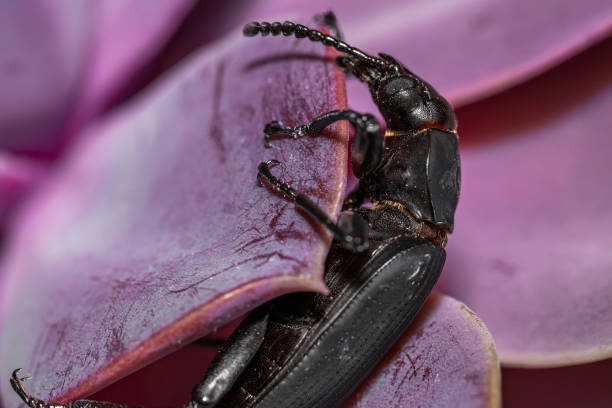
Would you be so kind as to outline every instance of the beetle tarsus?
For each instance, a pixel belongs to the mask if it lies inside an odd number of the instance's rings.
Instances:
[[[10,379],[10,383],[13,389],[26,404],[30,406],[29,401],[33,398],[26,392],[23,382],[29,378],[25,377],[18,377],[18,374],[21,369],[19,368],[14,370]]]
[[[78,400],[66,403],[62,403],[48,402],[34,397],[27,392],[23,383],[23,382],[31,377],[19,377],[18,374],[21,369],[14,370],[10,379],[10,383],[13,389],[27,406],[31,408],[142,408],[134,406],[109,402],[89,400]],[[182,408],[200,408],[188,404]]]
[[[333,234],[336,239],[341,242],[343,247],[348,250],[354,252],[361,252],[366,250],[369,246],[367,238],[367,225],[358,214],[352,214],[339,217],[340,222],[336,223],[316,204],[306,196],[300,193],[289,185],[273,175],[270,170],[271,165],[281,164],[276,160],[269,160],[258,165],[258,181],[261,181],[261,177],[265,178],[273,187],[287,195],[296,205],[304,210],[312,216]]]
[[[26,391],[23,381],[30,379],[32,377],[19,377],[18,374],[21,369],[19,368],[14,370],[10,379],[10,383],[13,389],[27,406],[31,408],[69,408],[72,406],[70,404],[66,404],[50,403],[36,398],[32,396]]]
[[[264,130],[264,140],[266,147],[271,147],[270,140],[270,136],[275,135],[287,135],[295,139],[303,137],[310,134],[310,130],[309,125],[304,125],[293,127],[287,127],[283,126],[281,122],[277,121],[272,121],[265,125]]]

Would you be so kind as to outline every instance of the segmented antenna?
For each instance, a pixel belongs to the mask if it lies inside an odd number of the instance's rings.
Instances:
[[[294,35],[297,38],[303,38],[307,37],[312,41],[320,42],[327,46],[332,46],[340,52],[355,58],[371,66],[382,69],[388,68],[389,64],[381,59],[371,56],[356,48],[349,45],[343,41],[341,41],[334,37],[323,33],[317,30],[311,29],[301,24],[297,24],[289,21],[281,22],[252,22],[244,26],[243,33],[245,36],[252,37],[258,34],[265,36],[269,34],[276,35],[282,34],[286,36]]]

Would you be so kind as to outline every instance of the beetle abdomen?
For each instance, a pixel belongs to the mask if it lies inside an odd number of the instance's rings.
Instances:
[[[270,317],[272,332],[268,331],[260,352],[223,402],[222,406],[290,407],[330,407],[338,404],[360,383],[411,322],[434,285],[441,271],[445,257],[444,249],[425,240],[409,237],[400,237],[379,248],[373,257],[360,269],[340,268],[348,277],[341,280],[346,283],[343,288],[335,287],[337,295],[319,310],[321,314],[318,319],[310,312],[304,316],[301,324],[294,323],[284,331],[278,329],[284,324],[280,315]],[[293,344],[282,344],[286,353],[279,352],[280,335]],[[300,321],[290,310],[292,322]],[[316,319],[310,327],[306,321],[312,318]],[[317,295],[310,295],[313,302],[317,303]],[[281,302],[290,301],[291,295],[283,298]],[[346,253],[337,258],[346,260]],[[348,263],[356,262],[354,256]],[[274,350],[274,359],[269,355]],[[329,259],[335,257],[330,253]],[[302,298],[299,303],[303,307]]]

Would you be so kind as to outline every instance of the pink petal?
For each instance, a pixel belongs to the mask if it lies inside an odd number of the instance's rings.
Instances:
[[[6,378],[12,369],[22,367],[35,378],[28,384],[39,397],[65,400],[88,394],[232,320],[272,297],[294,290],[326,290],[320,278],[330,236],[280,194],[256,183],[256,171],[259,161],[274,158],[284,162],[273,171],[318,202],[331,215],[338,209],[345,182],[347,127],[339,124],[327,137],[275,140],[271,149],[264,148],[262,130],[266,122],[277,118],[290,125],[304,122],[317,114],[345,107],[343,75],[333,66],[322,45],[294,39],[246,39],[238,34],[197,56],[124,109],[89,131],[71,151],[62,168],[24,210],[8,249],[2,294],[4,319],[0,339],[0,383],[5,404],[17,402]]]
[[[366,0],[337,1],[313,0],[297,5],[280,0],[262,2],[248,14],[253,19],[286,19],[294,13],[321,13],[331,8],[336,14],[347,42],[373,54],[383,52],[394,56],[425,78],[457,106],[510,87],[551,67],[584,49],[612,32],[612,3],[608,0],[565,1],[553,0],[535,2],[530,0],[500,1],[476,0],[465,2],[418,0],[409,2],[393,0],[370,1]],[[362,86],[353,81],[349,86],[349,103],[354,108],[371,110],[367,91],[352,91]]]
[[[537,79],[498,96],[459,111],[460,133],[465,147],[462,157],[462,194],[457,212],[455,233],[449,240],[449,255],[441,289],[463,301],[480,316],[492,332],[504,365],[542,367],[574,364],[612,357],[612,253],[610,249],[612,224],[612,185],[610,181],[612,142],[612,40],[608,41]]]
[[[451,298],[434,293],[429,299],[417,319],[370,376],[342,406],[343,408],[356,407],[380,408],[385,407],[500,407],[500,385],[499,366],[492,338],[484,325],[466,306]]]
[[[0,98],[0,146],[17,151],[44,153],[54,153],[66,142],[67,134],[100,110],[146,60],[159,50],[191,5],[193,0],[151,2],[147,0],[124,2],[77,2],[59,1],[11,2],[3,4],[0,16],[0,83],[3,89]]]

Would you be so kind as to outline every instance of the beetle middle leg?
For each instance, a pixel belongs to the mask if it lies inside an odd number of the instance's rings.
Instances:
[[[331,232],[337,240],[341,243],[343,247],[353,252],[360,252],[365,251],[368,247],[368,243],[367,239],[368,229],[367,225],[360,215],[352,212],[346,212],[340,213],[337,224],[316,204],[305,195],[300,193],[288,184],[282,181],[273,175],[270,170],[270,165],[279,164],[277,160],[270,160],[265,162],[260,163],[258,167],[258,178],[260,181],[262,176],[275,188],[284,193],[298,206],[307,212]]]

